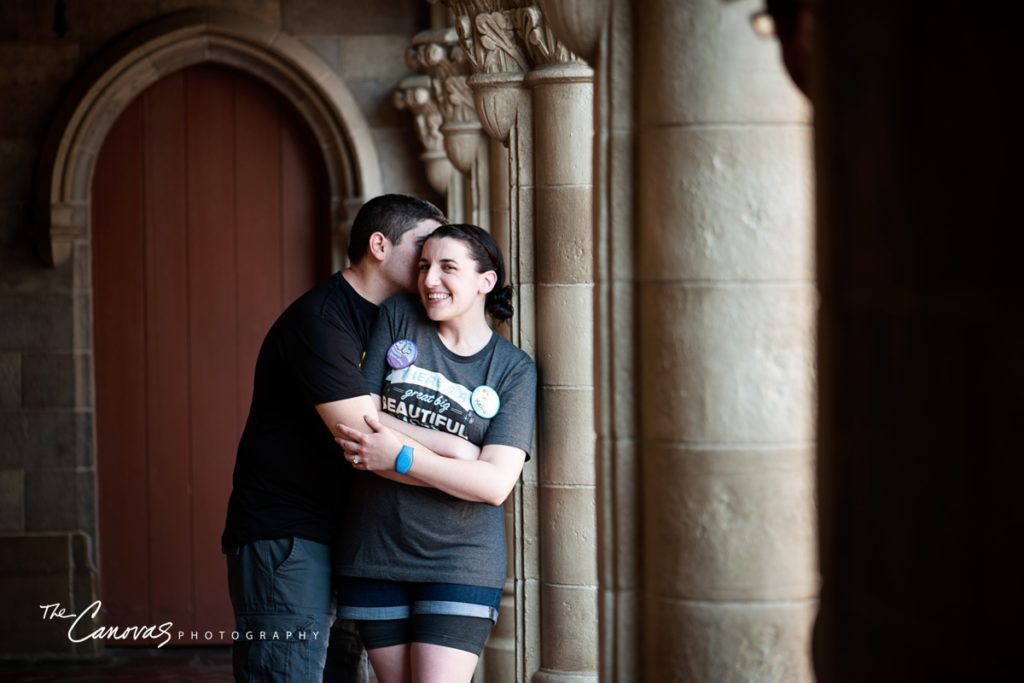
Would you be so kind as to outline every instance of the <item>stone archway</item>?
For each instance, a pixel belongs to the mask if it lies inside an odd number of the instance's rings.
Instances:
[[[37,246],[43,260],[53,268],[65,262],[74,254],[74,243],[88,241],[91,179],[97,155],[110,127],[133,98],[165,75],[200,62],[213,62],[243,70],[268,83],[293,103],[316,136],[324,157],[329,179],[335,265],[339,265],[345,238],[346,208],[381,192],[381,171],[369,127],[349,91],[329,66],[296,39],[274,27],[248,17],[217,9],[190,9],[151,22],[109,47],[75,83],[54,121],[44,147],[37,186]]]

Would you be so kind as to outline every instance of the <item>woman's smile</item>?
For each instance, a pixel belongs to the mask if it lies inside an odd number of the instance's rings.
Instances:
[[[484,286],[486,279],[477,269],[477,265],[461,241],[451,238],[432,238],[424,243],[419,264],[419,285],[420,297],[431,319],[437,321],[447,321],[459,319],[471,310],[478,309],[482,320],[485,296],[488,288]]]

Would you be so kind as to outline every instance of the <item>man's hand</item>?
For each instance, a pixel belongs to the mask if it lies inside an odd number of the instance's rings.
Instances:
[[[346,459],[357,469],[369,471],[389,471],[394,469],[396,459],[404,443],[393,432],[382,425],[375,415],[364,415],[364,421],[371,431],[363,432],[340,423],[336,425],[336,429],[345,436],[335,438],[336,442],[344,449]]]
[[[361,430],[365,424],[364,419],[365,415],[377,416],[377,402],[368,394],[347,399],[315,405],[317,410],[324,424],[335,438],[341,433],[337,429],[338,423]]]

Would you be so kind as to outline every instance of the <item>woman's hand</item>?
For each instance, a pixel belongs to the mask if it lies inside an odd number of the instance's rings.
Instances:
[[[335,441],[344,449],[345,457],[355,469],[370,471],[394,470],[396,458],[404,445],[393,432],[382,425],[377,418],[365,414],[364,420],[372,432],[367,433],[356,430],[339,423],[335,427],[345,437],[335,437]]]

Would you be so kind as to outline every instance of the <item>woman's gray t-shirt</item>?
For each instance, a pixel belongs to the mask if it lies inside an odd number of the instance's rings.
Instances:
[[[361,368],[371,393],[380,394],[384,411],[407,422],[455,434],[479,446],[498,444],[530,451],[534,426],[537,377],[534,363],[527,354],[495,333],[485,348],[471,356],[459,356],[444,346],[416,296],[401,294],[384,302]],[[399,484],[370,473],[356,472],[352,483],[349,507],[335,552],[335,571],[338,575],[406,581],[447,582],[500,588],[505,580],[507,564],[503,507],[461,500],[436,489]],[[471,393],[482,384],[495,389],[501,402],[497,413],[487,420],[472,408]],[[411,339],[417,347],[416,359],[408,368],[394,369],[387,362],[388,350],[394,342]]]

